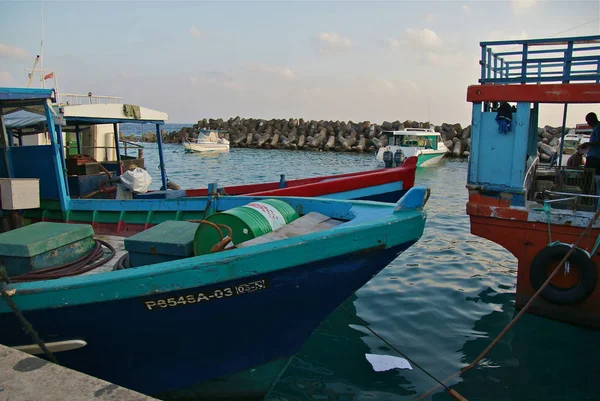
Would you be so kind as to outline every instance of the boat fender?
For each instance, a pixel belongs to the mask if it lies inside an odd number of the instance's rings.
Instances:
[[[394,155],[394,162],[395,162],[397,166],[401,166],[404,162],[406,158],[402,150],[401,149],[397,149]]]
[[[571,305],[580,303],[589,297],[595,289],[597,278],[596,266],[584,250],[576,248],[567,261],[570,269],[574,268],[579,269],[579,280],[576,285],[570,288],[560,288],[549,283],[541,294],[542,297],[548,301],[560,305]],[[548,267],[558,264],[572,247],[567,244],[558,244],[545,247],[534,257],[530,269],[530,279],[532,287],[536,290],[545,282],[548,276]]]
[[[383,154],[383,160],[386,168],[391,168],[393,165],[393,155],[392,151],[388,150],[385,150]]]

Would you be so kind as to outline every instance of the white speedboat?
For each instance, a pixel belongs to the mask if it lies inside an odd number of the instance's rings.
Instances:
[[[379,149],[376,157],[378,161],[388,164],[394,162],[398,164],[410,156],[418,156],[417,166],[422,167],[427,167],[436,164],[441,160],[448,150],[444,144],[440,134],[432,129],[420,128],[410,128],[400,131],[383,131],[387,138],[388,145]]]
[[[204,152],[225,151],[229,151],[230,142],[224,138],[219,138],[218,131],[202,130],[199,133],[198,138],[192,139],[184,138],[183,142],[186,152]]]

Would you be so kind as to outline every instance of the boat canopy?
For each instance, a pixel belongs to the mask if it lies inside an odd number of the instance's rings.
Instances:
[[[87,105],[80,105],[64,106],[60,107],[61,114],[63,115],[69,125],[76,125],[74,124],[84,125],[107,124],[136,122],[143,123],[164,124],[168,119],[167,113],[133,105],[123,104],[91,104]]]

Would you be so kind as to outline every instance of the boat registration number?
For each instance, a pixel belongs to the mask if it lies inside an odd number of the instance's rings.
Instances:
[[[259,291],[266,289],[268,286],[267,278],[255,281],[206,291],[193,293],[172,297],[143,301],[147,310],[151,311],[181,306],[216,300],[242,295]]]

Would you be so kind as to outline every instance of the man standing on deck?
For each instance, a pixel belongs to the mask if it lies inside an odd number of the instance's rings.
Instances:
[[[595,175],[600,175],[600,123],[597,116],[595,112],[591,112],[586,115],[585,119],[587,123],[592,129],[592,131],[589,144],[590,148],[587,155],[585,168],[594,168],[596,171]]]

